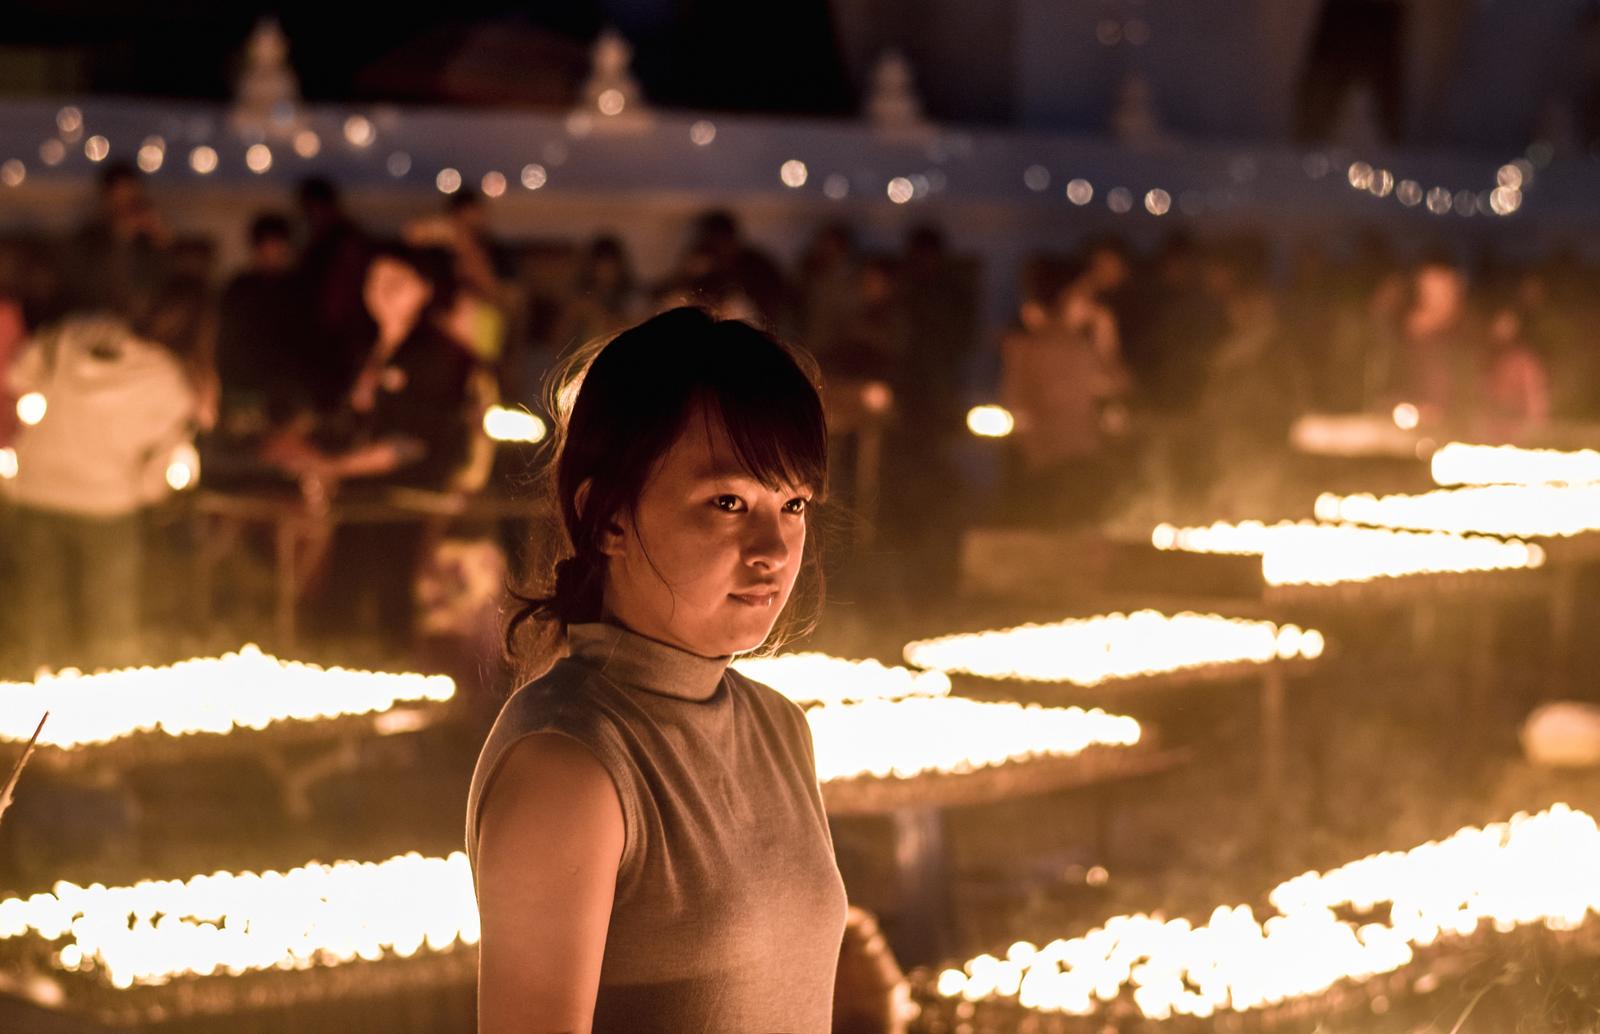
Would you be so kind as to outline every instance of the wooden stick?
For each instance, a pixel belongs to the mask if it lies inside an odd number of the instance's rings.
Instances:
[[[4,786],[0,791],[0,819],[12,803],[13,791],[27,762],[31,756],[49,714],[48,710],[41,718],[36,729],[13,768]]]

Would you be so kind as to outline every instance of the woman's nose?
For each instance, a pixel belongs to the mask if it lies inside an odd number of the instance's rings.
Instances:
[[[791,545],[784,531],[781,514],[756,516],[749,524],[750,538],[746,545],[746,559],[750,564],[763,565],[770,569],[781,569],[790,559]]]

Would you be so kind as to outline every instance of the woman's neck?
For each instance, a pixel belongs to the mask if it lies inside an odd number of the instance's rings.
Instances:
[[[415,328],[419,320],[414,319],[405,321],[397,321],[378,325],[378,333],[375,349],[380,357],[385,359],[394,353]]]

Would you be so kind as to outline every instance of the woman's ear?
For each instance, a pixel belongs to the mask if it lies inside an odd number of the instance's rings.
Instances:
[[[603,522],[596,530],[596,546],[602,555],[613,556],[622,553],[625,534],[625,530],[621,522],[625,517]],[[592,485],[592,479],[585,479],[580,484],[574,495],[574,505],[580,519],[584,513]]]
[[[616,519],[602,522],[596,530],[598,548],[603,556],[617,556],[623,554],[626,535],[625,523],[627,519],[625,515],[619,514]]]

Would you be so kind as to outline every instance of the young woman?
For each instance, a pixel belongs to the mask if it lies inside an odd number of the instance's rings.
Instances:
[[[802,710],[783,696],[728,669],[731,657],[767,642],[803,571],[815,571],[806,549],[808,512],[826,488],[826,430],[814,373],[796,354],[744,323],[680,307],[616,335],[567,384],[553,473],[555,499],[572,553],[555,565],[553,590],[516,614],[510,633],[541,631],[548,647],[568,654],[508,700],[482,751],[469,794],[467,836],[482,922],[478,1025],[481,1032],[826,1032],[830,1027],[834,979],[847,907],[817,782],[811,738]]]

